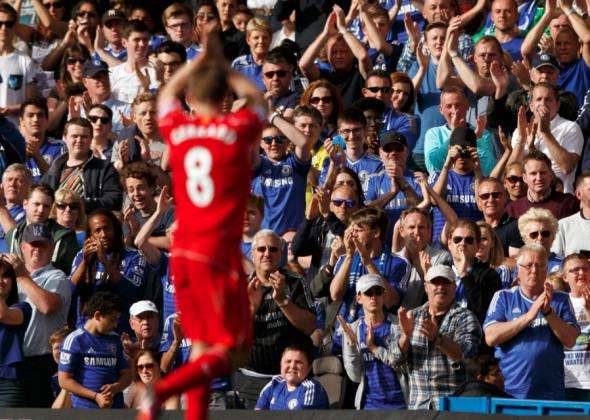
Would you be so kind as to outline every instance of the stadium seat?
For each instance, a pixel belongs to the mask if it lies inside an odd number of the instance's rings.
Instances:
[[[331,409],[338,408],[342,408],[346,386],[346,380],[344,376],[344,370],[341,362],[336,356],[328,356],[314,360],[312,368],[314,376],[321,384],[327,392]]]

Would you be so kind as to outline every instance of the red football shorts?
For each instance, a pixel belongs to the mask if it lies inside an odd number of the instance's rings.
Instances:
[[[173,249],[170,263],[175,287],[175,296],[178,309],[181,314],[181,323],[188,338],[195,342],[203,342],[207,344],[221,344],[231,348],[241,349],[251,346],[253,328],[247,294],[247,281],[241,265],[241,258],[237,256],[229,260],[217,261],[205,255],[182,249]]]

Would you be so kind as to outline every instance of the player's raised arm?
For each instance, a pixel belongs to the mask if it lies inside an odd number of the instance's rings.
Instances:
[[[260,107],[267,111],[267,103],[262,92],[260,90],[253,82],[241,73],[231,70],[229,73],[228,84],[231,90],[235,92],[238,97],[246,99],[246,106]]]

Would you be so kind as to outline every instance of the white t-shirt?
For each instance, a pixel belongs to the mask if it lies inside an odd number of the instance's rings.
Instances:
[[[126,70],[127,64],[126,62],[110,69],[110,80],[112,96],[121,101],[127,103],[132,103],[134,99],[141,90],[141,83],[140,81],[133,71]],[[146,68],[150,77],[150,90],[156,90],[158,86],[155,68],[150,64],[148,64],[140,69],[145,75]]]
[[[557,142],[565,149],[569,152],[581,156],[584,139],[581,129],[578,124],[569,120],[565,119],[557,114],[550,123],[550,129]],[[545,143],[536,137],[534,141],[534,145],[536,149],[546,154],[552,162],[552,168],[554,172],[564,183],[564,192],[569,193],[574,193],[575,170],[566,175],[557,165]],[[517,128],[512,137],[512,143],[513,147],[520,143],[520,136]],[[525,154],[529,152],[525,144]]]
[[[587,316],[584,306],[584,299],[581,297],[574,297],[570,295],[570,299],[574,310],[574,314],[581,331],[573,348],[565,350],[564,366],[565,374],[565,388],[574,388],[590,390],[590,321]]]
[[[555,240],[552,245],[551,250],[553,252],[559,257],[564,258],[573,253],[578,252],[581,250],[590,250],[590,242],[588,238],[590,238],[590,220],[583,218],[580,211],[575,214],[559,220],[558,228]]]
[[[35,81],[36,66],[30,57],[15,50],[12,54],[0,56],[0,107],[12,106],[22,103],[26,98],[26,85]],[[18,115],[11,115],[6,118],[18,127]]]

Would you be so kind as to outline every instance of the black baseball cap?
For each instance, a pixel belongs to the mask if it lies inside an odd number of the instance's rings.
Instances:
[[[83,77],[88,78],[94,78],[98,73],[103,72],[108,72],[108,65],[104,62],[100,60],[88,60],[84,63],[83,72]]]
[[[381,136],[380,143],[380,148],[390,144],[396,143],[400,144],[405,147],[409,146],[408,145],[407,140],[403,134],[398,132],[392,131],[388,131]]]
[[[560,71],[561,67],[555,57],[551,55],[546,53],[543,53],[536,57],[532,60],[532,67],[536,69],[546,65],[554,67],[556,70]]]
[[[126,15],[121,11],[115,9],[111,9],[104,13],[102,17],[101,22],[103,25],[110,21],[117,20],[122,21],[126,21],[127,19]]]
[[[465,148],[470,147],[476,147],[476,142],[477,140],[475,132],[469,127],[457,127],[451,132],[450,142],[450,146],[458,145]]]
[[[22,238],[22,241],[27,243],[42,242],[46,242],[52,244],[54,243],[53,238],[49,229],[45,224],[41,223],[33,223],[25,227]]]

